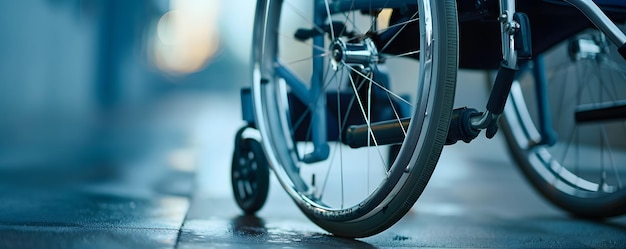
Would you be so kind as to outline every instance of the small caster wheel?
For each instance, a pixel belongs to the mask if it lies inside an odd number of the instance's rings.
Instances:
[[[247,214],[253,214],[262,208],[266,200],[269,187],[269,170],[268,163],[263,151],[260,143],[254,139],[246,138],[242,138],[241,136],[246,127],[244,127],[237,134],[233,156],[231,174],[232,188],[237,205]]]

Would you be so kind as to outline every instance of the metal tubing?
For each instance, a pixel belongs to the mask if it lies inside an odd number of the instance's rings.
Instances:
[[[515,50],[515,46],[514,33],[517,28],[518,24],[512,19],[516,11],[515,8],[515,0],[500,0],[500,21],[501,25],[502,45],[503,60],[505,61],[505,66],[509,68],[513,69],[517,68],[517,51]]]
[[[579,9],[583,14],[589,18],[592,23],[608,36],[611,41],[618,47],[623,46],[626,42],[626,36],[602,11],[592,0],[564,0]]]
[[[473,117],[471,118],[470,119],[471,128],[478,130],[486,129],[490,126],[495,122],[497,122],[499,115],[488,112],[490,111],[485,111],[482,115]]]
[[[537,56],[533,61],[534,65],[532,69],[535,80],[535,90],[537,98],[539,121],[540,130],[541,138],[540,144],[545,144],[550,146],[554,145],[557,141],[557,133],[553,130],[552,125],[552,120],[550,111],[550,107],[548,97],[548,91],[547,89],[548,83],[545,70],[546,70],[543,59],[543,56]]]

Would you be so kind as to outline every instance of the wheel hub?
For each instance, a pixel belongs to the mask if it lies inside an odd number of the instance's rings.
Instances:
[[[338,70],[342,64],[346,64],[352,66],[356,66],[363,70],[370,70],[379,60],[378,51],[373,41],[369,38],[365,38],[365,39],[356,43],[345,42],[341,39],[335,39],[337,40],[330,45],[330,53],[331,63],[334,70]]]

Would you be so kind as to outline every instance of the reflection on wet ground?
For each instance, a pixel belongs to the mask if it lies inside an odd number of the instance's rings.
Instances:
[[[288,247],[311,248],[377,248],[367,243],[357,240],[334,237],[326,233],[315,231],[307,231],[308,225],[300,226],[292,224],[276,224],[272,223],[266,224],[263,219],[255,216],[238,216],[231,219],[229,223],[218,220],[193,221],[186,223],[185,228],[180,238],[179,245],[182,248],[202,248],[208,245],[216,247],[235,248],[281,248]]]

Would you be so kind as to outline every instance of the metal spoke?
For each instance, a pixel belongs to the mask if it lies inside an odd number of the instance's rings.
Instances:
[[[305,58],[293,60],[292,61],[284,62],[285,65],[291,65],[303,62],[316,58],[323,58],[328,56],[328,53],[324,53],[322,54],[317,55],[313,56],[310,56]]]
[[[385,55],[384,60],[389,61],[387,60],[393,59],[405,57],[420,53],[420,50],[415,50],[417,51],[413,51],[400,54],[391,56],[386,56]]]
[[[399,124],[399,126],[401,129],[403,133],[405,138],[406,138],[407,133],[405,129],[404,125],[402,125],[402,121],[400,116],[390,95],[388,94],[387,93],[387,98],[389,101],[393,111],[395,117]]]
[[[324,0],[324,2],[326,10],[327,17],[330,21],[330,25],[331,35],[331,40],[334,41],[336,39],[333,24],[332,26],[332,21],[330,9],[328,0]]]
[[[305,121],[306,116],[310,113],[311,113],[311,108],[307,108],[293,124],[292,130],[296,130],[303,124],[301,123]],[[332,70],[331,71],[328,67],[323,78],[323,82],[326,82],[322,88],[324,89],[324,90],[328,88],[328,87],[332,81],[337,76],[337,72],[333,73],[330,79],[326,78]],[[309,127],[308,131],[307,129],[306,139],[310,139],[311,133],[311,128]],[[315,103],[318,99],[320,95],[316,96],[315,97],[311,103]],[[308,107],[310,103],[306,103]]]
[[[279,35],[288,40],[296,40],[297,43],[306,45],[316,50],[321,52],[325,52],[327,51],[325,48],[317,46],[308,42],[306,42],[295,39],[290,35],[282,33],[283,32],[278,32]]]
[[[371,117],[367,116],[363,103],[358,94],[358,90],[356,89],[356,85],[351,75],[350,76],[350,80],[357,102],[358,103],[365,120],[368,128],[368,132],[370,135],[372,142],[374,142],[374,146],[376,146],[378,153],[381,158],[381,163],[382,161],[384,165],[386,165],[386,161],[383,156],[379,146],[376,138],[373,134],[371,126]],[[358,74],[362,75],[362,73],[348,65],[344,64],[346,67],[350,68],[353,72],[358,72]],[[372,78],[373,77],[366,77],[364,78],[372,82],[374,82]],[[368,148],[369,146],[369,140],[368,138]]]
[[[345,65],[351,70],[356,73],[365,78],[372,81],[373,84],[379,87],[384,91],[393,96],[412,107],[414,107],[413,104],[403,98],[395,93],[391,91],[382,85],[372,79],[361,72],[348,65]]]
[[[342,31],[342,35],[343,33],[346,29],[347,25],[345,25],[346,24],[350,23],[351,24],[353,29],[355,29],[354,31],[358,33],[363,33],[358,29],[358,25],[356,25],[356,21],[354,20],[355,16],[355,12],[348,12],[346,13],[342,13],[346,19],[344,22],[344,26],[344,30]],[[350,18],[350,14],[352,14],[352,21]],[[352,6],[354,6],[354,0],[352,2]],[[353,39],[355,38],[350,38]]]
[[[412,17],[412,19],[389,26],[385,28],[376,30],[376,33],[380,34],[381,33],[387,30],[397,27],[405,25],[407,25],[414,22],[419,21],[419,18],[413,18],[415,15]]]
[[[311,20],[295,6],[288,1],[285,1],[284,3],[292,8],[296,14],[300,16],[302,19],[306,21],[314,27],[317,31],[321,33],[325,33],[323,29],[323,28],[320,27]]]
[[[318,198],[321,199],[326,187],[326,183],[328,182],[328,178],[330,174],[330,172],[334,164],[335,157],[334,154],[338,149],[339,151],[339,161],[340,165],[343,165],[343,147],[341,143],[337,143],[334,147],[331,161],[328,168],[327,168],[322,189]],[[338,117],[341,117],[340,98],[340,85],[338,85],[337,88],[337,109]],[[343,126],[341,118],[337,118],[338,123],[339,131],[343,131]],[[344,78],[344,72],[342,69],[340,78]],[[342,132],[339,132],[340,137],[336,140],[341,141],[341,133]]]
[[[385,50],[391,43],[392,42],[396,39],[399,34],[405,29],[409,22],[406,22],[400,29],[399,31],[395,33],[391,39],[384,45],[382,49],[380,49],[381,52]],[[417,12],[409,19],[414,19],[417,14],[418,16],[418,12]]]
[[[608,147],[608,154],[610,162],[610,165],[613,170],[614,174],[615,174],[618,186],[618,189],[621,189],[623,186],[620,175],[619,175],[615,162],[611,145],[608,142],[608,137],[605,126],[604,128],[603,126],[601,130],[603,141],[604,139],[604,146]]]

